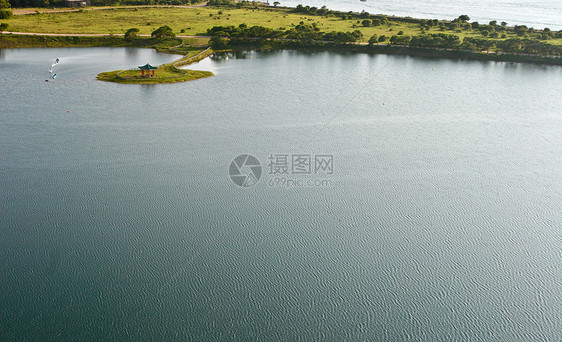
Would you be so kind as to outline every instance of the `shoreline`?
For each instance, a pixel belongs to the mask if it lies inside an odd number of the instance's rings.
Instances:
[[[535,64],[542,65],[562,66],[562,58],[553,56],[549,57],[544,56],[502,53],[489,53],[461,50],[401,46],[386,44],[369,45],[365,44],[346,44],[324,43],[311,44],[310,42],[294,41],[276,41],[273,45],[271,40],[266,41],[255,41],[239,46],[232,46],[222,49],[213,49],[217,51],[272,50],[292,50],[327,51],[394,55],[455,60],[471,60]],[[26,35],[6,34],[0,34],[0,49],[5,48],[83,47],[123,47],[152,48],[164,53],[181,54],[185,56],[172,63],[177,63],[186,57],[183,53],[175,52],[168,47],[157,46],[165,42],[143,36],[132,43],[127,41],[121,36],[111,35],[43,35],[30,33]],[[168,39],[177,42],[190,38],[208,38],[208,36],[178,36]],[[158,82],[146,80],[137,82],[146,84],[169,83],[174,82]],[[104,81],[111,81],[121,83],[136,83],[118,79],[110,80],[104,79]],[[10,40],[11,45],[5,41]]]
[[[215,51],[222,50],[284,50],[288,49],[297,50],[331,51],[361,53],[379,53],[393,55],[408,55],[414,57],[424,57],[450,59],[497,61],[546,65],[562,66],[562,58],[555,56],[544,56],[528,54],[499,53],[493,52],[486,53],[482,52],[452,49],[444,49],[421,47],[415,47],[385,44],[368,45],[363,43],[345,44],[340,44],[329,42],[312,42],[280,40],[247,39],[244,44],[237,46],[229,46],[222,49],[214,49]],[[150,38],[145,35],[133,42],[126,41],[121,35],[93,34],[54,34],[46,35],[34,33],[28,33],[23,35],[8,33],[0,34],[0,49],[5,48],[63,47],[126,47],[153,48],[160,52],[183,54],[171,51],[166,47],[161,47],[157,44],[164,44],[172,39],[179,44],[182,39],[197,38],[206,39],[210,36],[178,36],[164,40]]]
[[[188,6],[89,7],[84,11],[89,13],[109,11],[105,16],[114,16],[108,21],[117,32],[125,32],[125,24],[114,17],[127,15],[141,9],[158,11],[144,13],[150,17],[150,13],[164,15],[170,20],[196,14],[197,28],[188,27],[176,36],[171,30],[168,38],[156,38],[147,33],[153,31],[146,28],[137,29],[136,39],[125,39],[125,33],[106,33],[107,29],[101,26],[92,29],[90,33],[66,33],[65,29],[72,32],[74,26],[51,27],[53,23],[71,14],[84,16],[81,10],[64,10],[62,14],[45,12],[36,16],[49,19],[33,19],[34,14],[19,14],[18,17],[30,17],[23,22],[15,21],[14,30],[0,33],[0,48],[55,47],[129,47],[152,48],[164,53],[176,53],[184,55],[178,62],[188,57],[188,50],[202,50],[210,47],[214,50],[305,50],[398,55],[448,59],[498,61],[562,66],[562,31],[555,32],[547,29],[540,31],[519,27],[508,27],[506,22],[498,26],[495,21],[488,24],[468,23],[468,16],[461,16],[453,21],[431,20],[350,12],[346,13],[300,5],[295,8],[277,7],[254,4],[241,6],[233,5],[207,6],[203,4]],[[251,16],[260,23],[251,27],[246,24],[246,15]],[[175,62],[166,67],[168,73],[184,73],[174,66]],[[281,21],[276,24],[268,24],[273,15]],[[34,28],[40,32],[24,32],[25,28]],[[273,28],[280,23],[286,23],[288,27]],[[220,20],[230,20],[230,15],[238,21],[225,22]],[[93,19],[85,16],[84,25]],[[200,15],[199,11],[207,11],[208,16]],[[178,8],[183,8],[182,13],[177,13]],[[297,26],[293,20],[301,20]],[[124,79],[115,79],[125,84]],[[35,23],[40,26],[28,25]]]
[[[282,50],[327,51],[357,53],[380,54],[442,59],[457,60],[470,60],[523,63],[542,65],[562,66],[562,59],[558,56],[546,56],[527,54],[519,54],[495,52],[482,52],[454,49],[416,47],[387,44],[377,44],[373,45],[361,44],[337,44],[322,42],[315,44],[305,43],[294,41],[292,42],[282,41],[281,46],[269,45],[270,41],[267,42],[252,44],[252,42],[238,46],[230,46],[222,51],[268,50]]]

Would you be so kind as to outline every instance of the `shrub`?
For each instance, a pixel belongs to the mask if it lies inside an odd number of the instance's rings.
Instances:
[[[224,49],[228,44],[228,40],[225,38],[218,36],[213,36],[209,41],[210,44],[213,49]]]
[[[391,44],[402,45],[408,45],[409,41],[410,43],[411,37],[409,36],[402,36],[394,35],[390,38],[390,42]]]
[[[172,30],[169,26],[165,25],[160,27],[151,33],[151,36],[154,37],[158,38],[171,37],[175,37],[175,35]]]
[[[137,28],[129,28],[131,29],[127,30],[124,36],[125,40],[129,41],[133,41],[138,37],[139,29]]]
[[[9,9],[0,9],[0,19],[7,19],[13,16],[13,14],[11,10]]]
[[[521,37],[525,35],[528,29],[527,26],[523,25],[516,25],[514,28],[514,32],[519,36]]]

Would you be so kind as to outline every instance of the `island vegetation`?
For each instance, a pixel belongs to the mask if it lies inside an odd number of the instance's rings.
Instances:
[[[196,48],[199,52],[205,49],[201,44],[208,44],[214,50],[247,49],[323,49],[426,56],[540,63],[562,65],[562,31],[554,31],[547,28],[537,29],[521,25],[510,26],[507,22],[491,21],[487,23],[471,22],[469,15],[461,15],[454,20],[420,19],[376,14],[332,11],[325,7],[319,8],[299,5],[295,8],[280,7],[278,1],[271,6],[253,2],[222,0],[211,0],[207,6],[188,7],[136,6],[93,7],[61,12],[46,12],[39,8],[26,15],[20,15],[19,9],[10,9],[15,13],[1,21],[0,47],[53,46],[122,46],[153,47],[162,51],[178,53],[177,49]],[[184,70],[168,64],[158,72],[164,78],[173,76],[180,80],[188,76],[181,76]],[[128,82],[129,72],[111,75],[113,81]],[[22,33],[57,34],[62,36],[37,36],[17,35]],[[195,46],[184,40],[196,38],[200,45]],[[106,74],[101,78],[108,78],[111,74]]]
[[[142,74],[139,69],[121,70],[100,73],[97,78],[98,80],[129,84],[152,84],[173,83],[190,81],[213,76],[213,73],[208,71],[192,70],[181,69],[180,66],[188,65],[197,62],[213,53],[210,47],[202,50],[194,50],[190,51],[182,58],[171,63],[160,65],[152,76]]]

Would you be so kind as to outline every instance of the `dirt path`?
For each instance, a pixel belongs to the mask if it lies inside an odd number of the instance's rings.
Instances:
[[[210,50],[211,52],[211,47],[209,47],[202,51],[201,51],[195,55],[190,57],[186,59],[183,59],[189,56],[189,54],[174,62],[173,63],[172,65],[175,67],[179,67],[190,64],[195,59],[201,56],[201,55],[209,53]]]

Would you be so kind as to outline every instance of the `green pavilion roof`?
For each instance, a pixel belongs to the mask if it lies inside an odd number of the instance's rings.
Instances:
[[[157,67],[155,67],[147,63],[148,64],[142,65],[144,66],[139,66],[139,69],[144,70],[150,70],[157,69]]]

